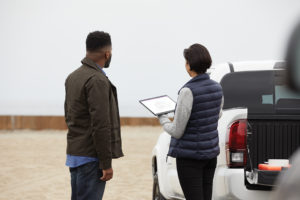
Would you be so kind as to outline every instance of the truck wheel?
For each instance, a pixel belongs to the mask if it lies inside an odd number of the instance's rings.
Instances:
[[[160,192],[160,190],[159,185],[157,171],[154,176],[153,189],[153,196],[152,200],[166,200],[162,195]]]

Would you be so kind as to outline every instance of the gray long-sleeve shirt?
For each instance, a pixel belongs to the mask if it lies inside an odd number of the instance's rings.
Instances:
[[[192,92],[189,88],[185,87],[180,90],[177,102],[176,112],[175,113],[174,120],[170,121],[167,115],[165,115],[159,116],[159,120],[165,131],[171,135],[173,137],[177,139],[181,138],[183,135],[187,124],[190,117],[193,105],[193,96]],[[222,103],[220,112],[219,117],[221,117],[222,113],[223,101],[223,97],[222,99]]]

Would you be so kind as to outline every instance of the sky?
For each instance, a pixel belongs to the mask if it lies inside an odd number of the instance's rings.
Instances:
[[[97,30],[109,32],[112,38],[113,50],[113,56],[110,68],[105,70],[110,80],[117,86],[118,90],[120,113],[122,117],[149,117],[153,115],[141,106],[137,100],[166,94],[176,100],[178,91],[190,78],[185,70],[185,61],[183,57],[183,50],[193,44],[198,43],[205,45],[211,53],[213,64],[238,61],[269,60],[284,60],[288,39],[293,29],[300,18],[300,0],[294,0],[196,0],[111,0],[107,1],[97,0],[54,0],[50,1],[38,0],[0,0],[0,61],[0,115],[63,115],[63,105],[65,96],[64,83],[67,75],[82,65],[80,61],[85,57],[85,40],[88,33]]]

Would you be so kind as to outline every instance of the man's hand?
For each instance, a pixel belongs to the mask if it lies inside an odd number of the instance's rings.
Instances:
[[[103,174],[103,175],[100,179],[103,181],[108,181],[113,178],[113,170],[111,167],[110,169],[102,170]]]

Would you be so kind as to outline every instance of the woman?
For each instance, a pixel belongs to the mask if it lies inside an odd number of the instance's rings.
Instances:
[[[184,50],[184,57],[186,60],[186,70],[192,79],[185,84],[179,92],[176,110],[173,122],[170,121],[166,115],[159,116],[160,123],[163,125],[164,130],[172,136],[168,156],[176,158],[178,175],[181,187],[185,196],[186,200],[210,200],[212,196],[212,189],[213,179],[217,161],[217,157],[219,153],[219,141],[217,128],[223,102],[223,95],[221,85],[212,80],[206,72],[211,65],[212,61],[208,50],[203,46],[199,44],[195,44]]]

